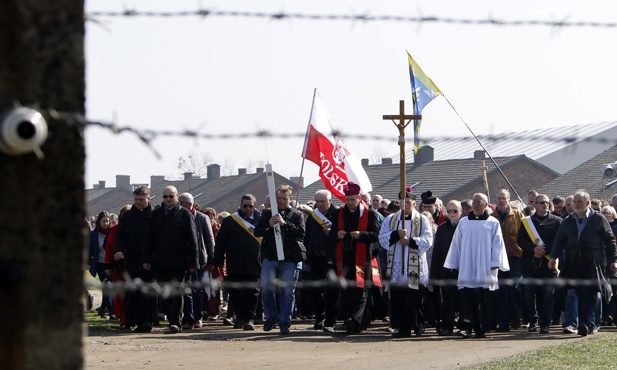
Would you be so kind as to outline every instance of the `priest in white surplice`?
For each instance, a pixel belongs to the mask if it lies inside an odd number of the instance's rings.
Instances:
[[[430,221],[416,210],[415,194],[410,193],[412,188],[408,188],[405,197],[405,218],[404,225],[401,225],[401,211],[388,216],[382,223],[379,238],[381,246],[388,251],[387,268],[386,274],[390,281],[390,295],[391,301],[390,314],[392,327],[399,330],[391,335],[395,338],[410,337],[412,328],[418,337],[424,332],[422,309],[423,290],[428,282],[429,278],[429,273],[426,254],[433,244],[433,234]]]
[[[486,338],[486,300],[487,292],[498,289],[497,270],[508,271],[509,267],[502,234],[498,220],[490,216],[486,210],[488,203],[487,196],[479,192],[473,195],[472,212],[466,217],[462,217],[455,232],[447,257],[444,264],[445,268],[459,270],[457,285],[459,289],[461,334],[463,338],[469,338],[473,328],[476,338]]]

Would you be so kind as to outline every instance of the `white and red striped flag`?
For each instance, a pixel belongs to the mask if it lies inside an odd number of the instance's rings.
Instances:
[[[320,177],[327,188],[335,196],[343,201],[346,199],[343,190],[348,181],[359,184],[363,194],[372,191],[372,186],[369,179],[360,162],[351,151],[340,136],[335,135],[331,119],[323,102],[315,89],[311,112],[303,149],[302,157],[317,164],[320,168]]]

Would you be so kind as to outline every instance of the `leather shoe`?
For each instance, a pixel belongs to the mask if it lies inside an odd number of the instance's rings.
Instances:
[[[578,335],[583,336],[587,336],[589,333],[588,327],[587,326],[583,324],[578,327]]]
[[[255,330],[255,328],[253,320],[250,320],[243,325],[243,330],[247,331],[251,331]]]
[[[264,324],[263,329],[264,331],[268,332],[272,330],[276,327],[276,323],[275,319],[271,318],[268,318]]]
[[[392,333],[391,337],[394,338],[410,338],[411,336],[411,330],[399,330],[398,332]]]
[[[280,333],[281,335],[285,335],[290,334],[290,332],[289,325],[285,324],[281,324],[280,327]]]
[[[234,321],[233,328],[236,329],[242,329],[244,326],[244,322],[241,320],[237,319]]]
[[[347,318],[343,326],[344,329],[348,335],[358,333],[359,331],[359,325],[351,318]]]

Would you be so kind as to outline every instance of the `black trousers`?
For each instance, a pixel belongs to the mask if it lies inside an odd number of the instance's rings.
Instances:
[[[370,294],[370,289],[364,288],[349,287],[346,289],[342,289],[340,295],[340,306],[341,310],[340,317],[343,321],[351,319],[363,329],[367,328],[370,323],[372,317],[371,316],[372,300]]]
[[[167,297],[163,296],[159,297],[160,304],[164,306],[168,315],[169,326],[174,325],[181,327],[183,315],[183,302],[184,290],[178,287]],[[177,284],[181,283],[185,280],[186,270],[182,269],[177,270],[175,269],[159,269],[155,271],[155,275],[156,281],[160,284],[172,283]]]
[[[152,324],[155,318],[157,297],[153,294],[149,295],[142,293],[140,289],[133,291],[126,291],[125,295],[126,323],[127,326],[134,326],[146,323]],[[154,275],[151,271],[139,270],[125,271],[131,279],[139,278],[146,283],[152,283],[154,280]]]
[[[459,290],[460,314],[461,319],[460,322],[461,329],[470,331],[473,330],[477,334],[484,334],[486,331],[486,319],[487,315],[486,302],[486,297],[489,293],[489,289],[479,288],[464,288]]]
[[[229,298],[230,304],[235,314],[236,320],[245,323],[251,320],[255,320],[259,297],[259,276],[243,275],[236,275],[225,278],[229,282],[241,282],[247,286],[240,288],[228,288]]]
[[[324,283],[323,287],[312,288],[307,287],[303,289],[306,300],[302,303],[307,309],[310,308],[314,314],[316,323],[324,320],[325,326],[333,326],[339,313],[339,301],[340,289],[333,286],[327,286],[327,281],[328,274],[336,274],[335,265],[327,263],[326,259],[315,258],[311,263],[310,269],[303,278],[308,282],[315,282]]]
[[[420,325],[423,325],[423,315],[422,310],[423,292],[425,287],[420,286],[420,289],[417,290],[399,286],[391,285],[390,294],[390,314],[391,324],[393,328],[396,328],[403,332],[405,331],[409,332],[412,329]]]
[[[439,309],[436,316],[437,326],[445,330],[453,330],[456,325],[455,318],[456,312],[459,312],[458,292],[458,288],[455,283],[458,277],[458,273],[454,271],[449,271],[442,275],[442,279],[445,280],[444,285],[434,285],[434,292],[438,303]]]

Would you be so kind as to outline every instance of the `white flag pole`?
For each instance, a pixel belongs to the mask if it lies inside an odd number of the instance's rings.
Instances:
[[[272,216],[273,216],[279,213],[276,199],[276,189],[275,185],[273,172],[272,165],[268,163],[265,165],[266,171],[268,188],[270,199]],[[274,233],[276,245],[277,253],[277,259],[282,262],[285,259],[283,245],[281,229],[279,224],[274,225]]]

